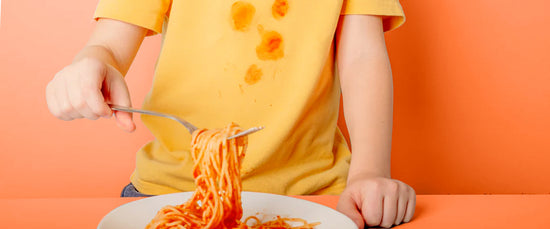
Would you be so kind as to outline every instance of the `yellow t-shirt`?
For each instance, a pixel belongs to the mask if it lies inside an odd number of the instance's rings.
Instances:
[[[403,12],[398,0],[268,0],[229,1],[225,0],[100,0],[94,17],[117,19],[149,29],[149,35],[163,33],[163,42],[152,87],[142,108],[179,115],[199,127],[218,128],[234,122],[245,128],[265,126],[264,130],[249,136],[249,146],[243,162],[242,179],[244,190],[282,194],[339,194],[345,187],[350,157],[350,152],[337,125],[340,92],[339,83],[334,71],[333,38],[340,14],[364,14],[385,15],[384,30],[390,30],[402,24],[404,20]],[[184,191],[191,191],[195,189],[191,171],[193,162],[189,153],[190,135],[184,127],[169,119],[147,116],[142,116],[142,120],[154,135],[155,140],[145,145],[136,155],[136,168],[130,180],[141,193],[156,195]]]

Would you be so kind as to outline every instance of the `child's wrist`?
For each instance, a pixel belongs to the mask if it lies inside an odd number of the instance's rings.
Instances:
[[[391,175],[390,172],[378,171],[367,170],[357,171],[352,171],[350,170],[347,181],[348,184],[352,183],[357,180],[369,179],[378,178],[384,178],[391,179]]]

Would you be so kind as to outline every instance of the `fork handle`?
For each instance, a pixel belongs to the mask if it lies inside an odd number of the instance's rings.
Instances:
[[[118,111],[129,112],[139,113],[148,115],[157,116],[158,116],[171,119],[185,126],[187,129],[191,134],[196,130],[197,130],[197,127],[186,121],[178,119],[170,115],[158,112],[149,111],[149,110],[136,109],[129,107],[122,106],[109,104],[112,110]]]
[[[148,111],[148,110],[135,109],[133,108],[116,105],[109,105],[112,110],[119,111],[129,112],[145,114],[149,115],[158,116],[159,116],[160,113]]]

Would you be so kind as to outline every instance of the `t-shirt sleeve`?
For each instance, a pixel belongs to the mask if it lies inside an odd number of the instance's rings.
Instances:
[[[98,4],[94,15],[94,19],[97,20],[101,18],[106,18],[118,20],[139,26],[147,29],[150,31],[146,35],[153,35],[162,32],[163,24],[168,13],[171,4],[171,0],[100,0]]]
[[[389,31],[399,27],[405,22],[405,16],[401,5],[398,0],[344,0],[341,13],[342,15],[357,14],[363,14],[383,16],[383,21],[384,31]]]

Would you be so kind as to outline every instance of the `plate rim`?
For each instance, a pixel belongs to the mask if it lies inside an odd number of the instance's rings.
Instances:
[[[350,222],[354,227],[354,229],[358,228],[354,221],[346,215],[332,208],[322,204],[292,196],[288,196],[286,195],[269,193],[249,191],[241,191],[241,199],[245,195],[256,195],[269,197],[270,196],[277,196],[278,198],[289,199],[289,200],[301,202],[305,204],[309,204],[319,208],[323,209],[332,213],[332,214],[336,214],[344,218]],[[111,214],[121,208],[128,205],[133,205],[139,202],[145,202],[150,201],[153,199],[164,199],[172,196],[189,195],[190,198],[195,191],[187,191],[183,192],[179,192],[159,195],[147,197],[140,199],[128,202],[118,206],[110,211],[102,217],[96,229],[100,229],[105,222],[106,218]],[[309,196],[307,195],[301,195],[304,196]]]

